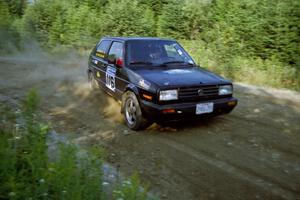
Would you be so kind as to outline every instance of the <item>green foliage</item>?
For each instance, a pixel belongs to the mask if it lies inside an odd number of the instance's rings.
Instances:
[[[16,46],[18,46],[19,39],[19,35],[16,29],[12,24],[14,24],[15,17],[13,15],[10,11],[10,8],[6,1],[0,1],[0,53],[4,52],[10,52],[16,49]]]
[[[148,10],[146,9],[153,11],[151,12],[153,15],[153,22],[152,20],[150,24],[148,19],[147,21],[146,19],[146,23],[149,23],[149,25],[153,34],[153,36],[155,36],[157,35],[158,25],[158,20],[160,15],[162,14],[164,5],[166,5],[168,0],[138,0],[138,6],[141,6],[142,8]],[[147,20],[147,17],[146,18]]]
[[[27,0],[3,0],[8,6],[9,13],[13,16],[16,17],[22,17],[23,13],[24,14],[26,6],[27,6]]]
[[[229,57],[225,60],[220,59],[223,54],[213,50],[213,48],[207,48],[206,42],[199,40],[194,41],[188,40],[181,40],[181,43],[184,47],[192,56],[199,65],[215,72],[221,75],[236,81],[240,82],[244,82],[257,85],[265,86],[269,86],[279,88],[291,88],[296,90],[300,89],[299,79],[299,75],[296,69],[286,65],[278,60],[277,58],[263,59],[259,57],[255,57],[237,56]]]
[[[167,4],[162,8],[162,13],[159,17],[158,22],[158,29],[157,31],[159,36],[176,38],[178,39],[187,37],[186,33],[188,28],[187,25],[186,20],[187,20],[183,12],[182,8],[184,5],[184,1],[178,0],[169,0]]]
[[[105,35],[118,36],[154,36],[155,32],[153,28],[154,24],[154,15],[150,9],[142,9],[142,7],[139,7],[137,1],[128,0],[124,0],[118,1],[113,0],[109,2],[106,8],[106,13],[104,14],[103,21],[101,25],[103,34]]]
[[[23,106],[21,111],[14,112],[7,106],[0,104],[0,199],[65,199],[76,200],[87,199],[91,200],[96,199],[106,199],[102,187],[102,157],[103,153],[102,149],[96,148],[91,148],[86,151],[79,149],[76,145],[61,143],[57,148],[57,153],[54,155],[49,151],[46,142],[49,127],[41,122],[38,110],[38,106],[40,100],[35,90],[31,90],[24,101]],[[130,185],[124,185],[116,190],[116,194],[122,194],[125,199],[134,199],[139,200],[146,199],[147,191],[143,189],[137,176],[133,176],[130,181]]]
[[[49,128],[40,122],[37,111],[39,99],[35,91],[31,91],[24,102],[23,109],[21,115],[11,118],[11,111],[1,108],[0,139],[0,196],[1,199],[78,199],[102,199],[103,195],[101,187],[101,179],[102,175],[101,168],[101,159],[97,156],[89,155],[78,158],[77,154],[78,152],[77,148],[71,145],[61,145],[58,158],[51,162],[48,157],[46,142],[46,134]],[[10,122],[16,127],[5,125]],[[17,119],[13,120],[8,121],[9,119]]]
[[[263,0],[148,0],[52,0],[36,0],[35,3],[26,5],[24,0],[2,0],[0,4],[0,40],[0,53],[17,46],[21,41],[19,34],[23,37],[36,39],[45,47],[50,50],[64,46],[64,49],[72,47],[76,48],[91,49],[95,43],[103,36],[158,36],[183,40],[189,40],[202,45],[192,48],[199,48],[192,51],[201,51],[205,57],[201,58],[196,54],[196,60],[200,59],[206,62],[215,63],[222,67],[217,67],[223,74],[227,74],[229,78],[242,81],[246,78],[233,73],[243,66],[236,66],[238,60],[262,60],[263,66],[253,67],[255,72],[265,74],[260,69],[274,65],[279,72],[274,74],[274,80],[283,80],[278,86],[293,88],[300,88],[299,80],[300,68],[300,1],[290,0],[281,1]],[[285,82],[286,76],[281,73],[288,74],[290,80]],[[274,61],[273,65],[269,63]]]
[[[10,14],[8,5],[3,1],[0,1],[0,25],[1,29],[6,27],[11,23],[12,19]]]
[[[66,5],[63,1],[55,0],[39,0],[41,1],[36,1],[33,5],[29,6],[28,7],[24,16],[23,17],[26,30],[31,35],[37,38],[38,41],[45,45],[48,41],[49,37],[49,33],[52,26],[52,23],[56,20],[58,16],[61,16],[64,10]]]
[[[128,180],[123,181],[123,184],[118,188],[120,189],[115,190],[113,195],[114,199],[119,200],[117,199],[132,200],[147,200],[152,199],[147,195],[148,193],[148,191],[141,187],[141,184],[139,179],[138,174],[135,174]]]
[[[186,1],[184,7],[183,5],[182,12],[184,13],[185,19],[184,23],[186,24],[186,38],[184,39],[189,39],[194,40],[198,38],[199,38],[200,34],[201,33],[210,28],[211,13],[210,9],[210,5],[209,3],[205,1],[193,0],[189,0],[187,1]]]
[[[56,17],[50,28],[49,33],[49,43],[51,46],[60,45],[67,45],[77,47],[85,47],[89,46],[96,41],[95,38],[99,33],[97,33],[97,27],[99,27],[101,20],[101,16],[97,16],[97,12],[91,12],[91,10],[87,4],[82,4],[77,7],[68,7],[68,9],[64,8]],[[89,19],[87,21],[82,19]]]
[[[223,51],[224,56],[230,55],[233,56],[242,54],[246,56],[257,56],[266,59],[276,56],[280,61],[293,63],[297,63],[299,60],[299,48],[300,39],[299,38],[300,28],[299,23],[300,17],[299,15],[300,5],[299,1],[288,0],[283,2],[265,0],[259,1],[253,1],[245,0],[241,1],[225,0],[214,1],[212,8],[213,29],[209,30],[205,37],[210,36],[207,42],[215,43],[219,51]]]
[[[28,32],[35,36],[43,45],[49,45],[53,47],[57,45],[65,45],[75,47],[86,47],[90,48],[97,40],[104,35],[115,35],[124,36],[142,35],[155,36],[155,30],[153,29],[154,23],[154,16],[152,10],[146,8],[145,10],[141,7],[137,6],[138,2],[126,0],[119,1],[89,0],[82,1],[72,0],[66,0],[60,1],[56,0],[49,2],[49,0],[41,0],[29,7],[24,17],[24,22]],[[70,4],[67,2],[73,2]]]
[[[155,16],[157,16],[162,14],[162,7],[166,4],[168,0],[138,0],[138,4],[144,7],[151,9],[154,13]]]

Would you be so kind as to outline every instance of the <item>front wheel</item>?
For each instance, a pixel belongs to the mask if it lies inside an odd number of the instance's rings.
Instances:
[[[134,130],[138,130],[146,128],[151,124],[147,119],[142,116],[142,112],[138,101],[134,93],[129,91],[124,94],[125,95],[124,102],[124,114],[127,126],[131,129]]]

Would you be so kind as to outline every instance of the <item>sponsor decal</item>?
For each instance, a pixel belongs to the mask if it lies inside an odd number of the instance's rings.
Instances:
[[[97,77],[100,77],[101,76],[99,71],[97,71],[96,74]]]
[[[180,55],[184,54],[183,53],[179,48],[177,51],[179,54]]]
[[[106,87],[113,91],[115,91],[115,81],[116,69],[108,66],[106,70]]]
[[[151,84],[143,79],[142,79],[140,80],[139,81],[139,86],[140,86],[145,89],[148,90],[150,88]]]
[[[105,56],[105,53],[103,52],[96,52],[96,56],[102,58],[106,57]]]

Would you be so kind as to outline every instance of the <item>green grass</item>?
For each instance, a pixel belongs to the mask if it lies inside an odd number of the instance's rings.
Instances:
[[[148,194],[147,189],[142,188],[141,185],[139,178],[137,174],[135,174],[130,178],[132,179],[123,181],[122,185],[114,191],[113,195],[114,199],[118,200],[122,199],[131,200],[142,200],[151,199],[146,195]]]
[[[60,144],[58,154],[54,159],[50,160],[47,152],[46,137],[49,131],[49,127],[40,120],[38,109],[39,98],[35,91],[31,91],[27,96],[20,112],[14,112],[7,106],[1,104],[0,113],[0,199],[64,199],[68,200],[95,199],[106,199],[102,186],[102,151],[98,149],[93,148],[88,151],[86,156],[78,156],[78,148],[70,144]],[[133,176],[130,185],[122,185],[115,190],[115,199],[141,200],[146,198],[147,190],[140,191],[141,185],[137,176]],[[121,196],[116,194],[124,194]]]
[[[290,66],[278,61],[275,57],[270,59],[266,59],[264,60],[258,57],[245,57],[242,55],[238,56],[230,53],[220,52],[217,49],[213,44],[209,46],[200,40],[194,41],[184,40],[180,41],[185,48],[199,65],[236,82],[242,82],[260,86],[267,86],[277,88],[286,88],[296,90],[300,90],[300,83],[299,74],[295,67]]]

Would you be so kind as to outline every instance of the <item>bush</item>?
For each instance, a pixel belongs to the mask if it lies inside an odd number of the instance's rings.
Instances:
[[[269,86],[279,88],[291,88],[296,90],[300,89],[299,75],[296,68],[290,66],[285,64],[274,57],[269,59],[263,59],[259,57],[233,56],[223,57],[224,53],[219,53],[213,45],[208,45],[203,41],[199,40],[195,41],[186,40],[182,40],[181,43],[185,48],[192,56],[199,65],[215,72],[221,75],[234,81],[264,86]]]
[[[98,148],[91,148],[86,152],[79,152],[79,148],[71,144],[60,143],[58,151],[54,156],[49,156],[48,147],[46,144],[47,134],[49,131],[49,127],[41,122],[38,111],[39,98],[36,92],[32,89],[28,94],[23,104],[22,111],[12,112],[11,108],[1,104],[0,109],[0,183],[0,199],[64,199],[69,200],[94,199],[105,199],[106,197],[102,188],[102,150]],[[137,174],[125,182],[113,193],[116,198],[122,197],[127,200],[134,200],[151,199],[147,197],[148,192],[142,187]]]
[[[49,161],[47,152],[46,137],[49,128],[41,122],[37,111],[39,98],[35,92],[31,91],[28,95],[24,103],[24,108],[20,115],[11,116],[11,111],[5,109],[1,109],[2,122],[0,132],[0,186],[0,198],[5,199],[103,199],[102,188],[101,158],[97,157],[91,155],[83,158],[78,158],[77,154],[78,150],[74,146],[61,144],[58,158],[54,161]],[[16,127],[8,126],[8,120]]]
[[[147,190],[146,190],[140,186],[141,184],[140,182],[137,174],[135,174],[130,178],[132,179],[123,181],[123,184],[119,188],[114,191],[113,195],[114,199],[119,200],[117,199],[132,200],[144,200],[148,199],[147,192]]]
[[[112,36],[158,36],[183,40],[190,40],[187,45],[193,45],[192,53],[198,53],[194,57],[201,64],[224,74],[233,80],[248,81],[252,84],[258,84],[295,89],[300,89],[300,29],[299,16],[300,1],[290,0],[281,1],[263,0],[219,0],[215,1],[209,0],[149,0],[119,0],[38,0],[30,4],[23,0],[5,0],[0,2],[0,53],[12,52],[20,48],[20,42],[35,39],[43,45],[47,50],[54,51],[73,48],[83,50],[91,49],[100,38],[107,35]],[[256,73],[262,78],[250,78],[252,73]],[[240,74],[247,74],[247,70],[250,75],[246,77],[240,77]],[[267,73],[271,81],[263,80]],[[252,62],[261,66],[250,66]],[[197,46],[190,43],[201,44]],[[248,65],[247,68],[240,65]]]
[[[0,54],[10,53],[16,51],[18,48],[20,37],[18,32],[16,28],[11,24],[14,24],[14,17],[10,12],[10,8],[6,2],[2,1],[0,1],[0,49]]]
[[[155,36],[154,23],[154,18],[152,10],[139,6],[137,0],[125,0],[117,1],[113,0],[108,3],[104,16],[104,19],[101,25],[103,34],[113,36]]]

